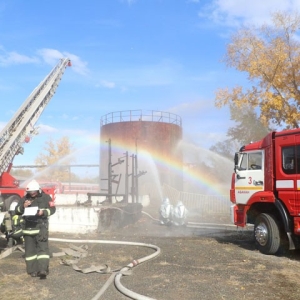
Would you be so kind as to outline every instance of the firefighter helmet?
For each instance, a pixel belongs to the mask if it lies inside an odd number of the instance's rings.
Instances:
[[[29,183],[26,188],[26,192],[39,191],[40,191],[40,187],[39,183],[35,180],[33,180],[30,182]]]

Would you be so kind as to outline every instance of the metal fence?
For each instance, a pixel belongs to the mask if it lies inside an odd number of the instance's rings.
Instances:
[[[192,193],[179,191],[172,187],[164,184],[163,189],[165,197],[168,197],[173,205],[176,205],[177,201],[182,201],[188,210],[192,210],[200,215],[218,214],[227,215],[229,214],[231,202],[230,201],[229,196],[225,195],[209,195]]]

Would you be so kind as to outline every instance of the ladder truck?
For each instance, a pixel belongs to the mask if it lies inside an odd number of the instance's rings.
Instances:
[[[17,201],[25,195],[25,188],[21,187],[18,180],[10,174],[14,158],[16,155],[24,153],[23,143],[28,143],[32,135],[36,134],[36,130],[34,126],[54,94],[57,88],[67,66],[71,66],[71,62],[69,58],[62,58],[59,62],[45,78],[32,92],[5,127],[4,127],[0,133],[0,202],[2,205],[1,210],[4,211],[8,210],[12,201]],[[53,189],[43,189],[43,191],[48,193],[52,196],[53,202],[55,199],[55,190]]]

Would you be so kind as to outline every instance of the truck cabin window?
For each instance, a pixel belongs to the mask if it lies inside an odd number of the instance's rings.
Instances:
[[[251,153],[243,153],[240,162],[240,166],[239,170],[261,170],[262,168],[262,152],[255,152]]]
[[[282,169],[284,173],[289,174],[299,174],[300,172],[300,145],[296,146],[282,147]]]
[[[248,156],[248,170],[261,170],[262,168],[262,153],[260,152],[256,152],[252,153],[249,153]]]

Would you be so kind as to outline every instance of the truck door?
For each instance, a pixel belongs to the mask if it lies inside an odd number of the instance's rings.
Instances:
[[[241,157],[240,157],[238,166],[236,171],[235,182],[235,195],[237,204],[246,204],[251,196],[257,192],[264,190],[264,151],[251,151],[241,153]]]
[[[299,205],[297,204],[300,199],[300,194],[299,190],[300,186],[300,135],[289,134],[291,135],[285,135],[279,136],[275,139],[276,159],[276,187],[278,198],[283,201],[285,205],[288,209],[291,215],[298,215],[300,211]]]

